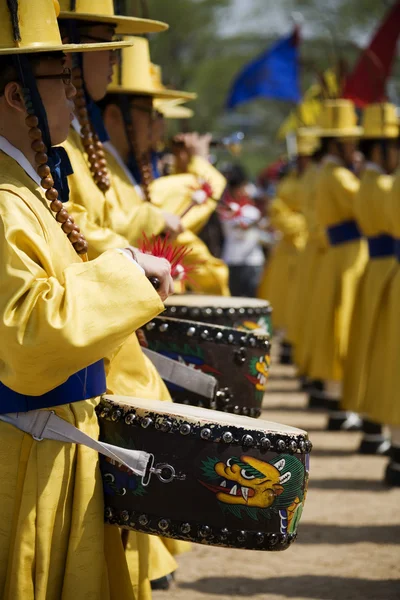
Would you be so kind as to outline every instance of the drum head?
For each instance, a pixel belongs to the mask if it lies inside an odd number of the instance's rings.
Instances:
[[[307,436],[306,432],[300,429],[277,423],[261,419],[254,419],[249,417],[220,412],[193,406],[181,405],[173,403],[155,400],[150,400],[131,397],[119,396],[105,396],[105,398],[125,408],[134,409],[140,412],[143,411],[147,413],[152,412],[166,418],[170,417],[200,425],[201,427],[212,424],[228,427],[236,427],[256,431],[260,431],[266,433],[299,436]]]
[[[243,297],[235,297],[219,296],[195,294],[178,294],[169,297],[165,302],[165,306],[169,307],[172,306],[202,307],[231,308],[268,308],[270,305],[268,301],[253,298]]]

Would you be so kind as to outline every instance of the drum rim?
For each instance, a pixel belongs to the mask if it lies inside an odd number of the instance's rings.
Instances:
[[[159,315],[146,324],[144,329],[150,331],[156,327],[158,322],[162,322],[159,328],[160,334],[166,333],[168,328],[161,329],[162,325],[176,325],[182,329],[181,335],[185,337],[198,338],[202,340],[216,343],[238,345],[246,347],[259,348],[263,348],[267,354],[271,349],[271,341],[270,334],[261,329],[253,330],[243,330],[233,327],[211,323],[186,319],[181,319],[174,317]],[[209,334],[215,329],[215,339]]]
[[[199,419],[195,423],[187,418],[173,414],[158,412],[151,408],[150,401],[147,407],[135,407],[133,403],[124,405],[120,402],[124,397],[103,396],[96,410],[99,420],[103,419],[115,422],[124,421],[126,425],[133,427],[154,428],[161,433],[194,437],[201,440],[228,445],[241,446],[247,449],[253,448],[265,452],[270,451],[279,453],[300,454],[309,454],[312,449],[312,444],[308,438],[308,432],[294,428],[289,428],[293,431],[265,431],[260,426],[263,421],[256,420],[249,417],[239,417],[239,419],[246,419],[246,426],[217,423],[213,422],[214,411],[205,409],[198,409],[202,412],[205,411],[210,413],[210,419],[203,422]],[[166,406],[175,407],[176,412],[177,404],[160,402]],[[231,419],[233,414],[228,413]],[[115,398],[119,398],[119,403]]]

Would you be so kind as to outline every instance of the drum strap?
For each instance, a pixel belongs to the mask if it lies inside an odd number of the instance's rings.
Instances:
[[[123,465],[131,470],[135,474],[141,476],[145,476],[151,454],[141,451],[127,449],[98,441],[83,432],[70,423],[59,417],[53,411],[41,410],[33,410],[25,413],[9,413],[0,415],[0,420],[10,424],[16,427],[22,431],[29,434],[37,441],[41,441],[45,439],[69,443],[80,444],[92,449]]]
[[[156,368],[163,380],[181,387],[209,399],[214,399],[218,385],[216,378],[186,365],[157,353],[146,348],[142,348],[143,352],[151,361]]]

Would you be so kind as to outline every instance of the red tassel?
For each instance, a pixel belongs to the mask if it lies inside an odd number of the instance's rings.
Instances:
[[[187,280],[189,273],[194,271],[196,269],[196,265],[189,265],[185,264],[185,259],[192,249],[180,246],[169,241],[169,235],[163,236],[165,237],[152,235],[150,240],[143,231],[143,238],[139,248],[141,252],[152,255],[156,257],[165,258],[171,265],[171,274],[174,279],[183,280]]]

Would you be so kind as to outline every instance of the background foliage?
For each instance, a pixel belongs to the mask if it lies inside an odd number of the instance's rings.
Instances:
[[[302,87],[304,91],[316,78],[316,73],[336,64],[341,57],[352,67],[360,52],[360,47],[366,44],[386,12],[395,0],[279,0],[280,19],[276,20],[277,0],[118,0],[120,11],[138,16],[143,15],[169,22],[169,33],[154,36],[151,40],[152,61],[162,65],[164,82],[174,87],[198,92],[199,99],[190,105],[196,113],[188,127],[202,132],[211,131],[219,135],[241,129],[246,135],[243,158],[253,175],[285,149],[283,144],[276,139],[276,133],[282,121],[293,107],[289,103],[263,100],[252,102],[231,113],[225,113],[224,105],[228,90],[233,78],[243,65],[261,52],[278,37],[290,31],[293,26],[292,13],[301,13],[303,19],[301,52],[302,66]],[[397,63],[392,84],[389,88],[392,101],[397,101],[397,93],[400,89],[396,84],[400,75],[399,65]],[[179,123],[172,123],[172,130]]]

